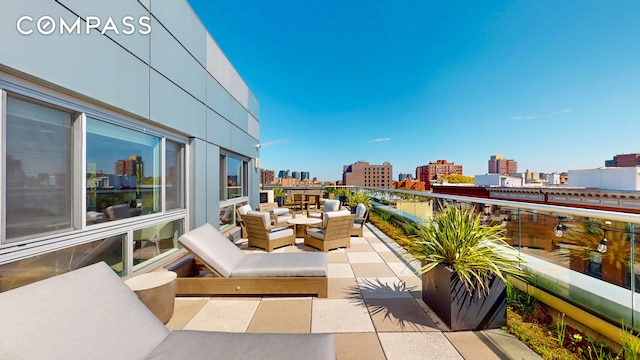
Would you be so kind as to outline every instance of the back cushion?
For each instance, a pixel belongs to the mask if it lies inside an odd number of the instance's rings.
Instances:
[[[330,200],[325,200],[323,211],[326,212],[335,211],[339,210],[340,205],[340,201],[338,200],[334,200],[328,199]]]
[[[86,267],[12,290],[0,294],[0,359],[144,359],[168,334],[168,330],[109,267],[103,262]]]
[[[340,216],[351,215],[351,212],[348,210],[342,210],[338,211],[328,212],[324,214],[324,219],[323,226],[326,227],[328,218]]]
[[[224,277],[229,277],[233,270],[244,258],[247,255],[211,225],[207,223],[179,237],[179,242],[185,247],[201,259],[207,265]]]
[[[355,211],[356,218],[363,218],[367,210],[365,205],[361,203],[359,203],[356,208],[356,213]]]
[[[251,206],[247,204],[248,205],[244,205],[238,208],[238,213],[239,211],[240,215],[244,215],[251,211],[253,211],[252,210]]]
[[[251,211],[247,214],[255,215],[259,215],[263,217],[264,221],[265,227],[269,227],[271,223],[270,214],[267,212]]]

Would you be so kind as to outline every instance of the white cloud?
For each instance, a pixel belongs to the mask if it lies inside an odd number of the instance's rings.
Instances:
[[[519,120],[523,118],[522,116],[516,116],[512,117],[512,120]]]
[[[572,112],[572,109],[564,109],[557,111],[552,114],[551,116],[554,116],[568,113]]]
[[[289,140],[273,140],[275,141],[271,141],[265,142],[260,144],[261,147],[266,147],[281,144],[288,143],[291,141]]]
[[[529,115],[531,116],[527,116],[526,119],[529,120],[535,119],[539,117],[540,116],[534,115]]]
[[[372,140],[368,141],[368,143],[373,143],[382,142],[391,141],[391,138],[385,137],[387,138],[379,138]]]

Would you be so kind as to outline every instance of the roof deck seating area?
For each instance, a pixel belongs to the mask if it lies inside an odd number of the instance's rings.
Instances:
[[[341,208],[340,201],[336,199],[326,199],[322,208],[320,209],[307,209],[307,217],[314,217],[318,218],[323,219],[325,214],[331,212],[342,211],[346,209]]]
[[[102,262],[9,291],[0,294],[0,359],[109,359],[200,359],[222,357],[227,359],[336,359],[333,334],[232,333],[185,330],[169,331],[107,265]]]
[[[178,277],[176,290],[177,294],[190,295],[233,294],[239,295],[256,294],[307,294],[327,297],[327,261],[325,253],[313,252],[289,253],[262,253],[246,254],[210,224],[205,224],[180,236],[179,242],[205,264],[212,272],[211,276],[191,277]]]

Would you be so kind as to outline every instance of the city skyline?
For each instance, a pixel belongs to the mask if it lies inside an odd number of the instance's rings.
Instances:
[[[489,4],[467,1],[455,5],[433,2],[350,2],[294,3],[279,1],[257,4],[246,2],[211,2],[188,0],[200,18],[260,102],[261,166],[267,169],[307,168],[320,180],[339,180],[342,166],[364,160],[376,165],[388,161],[394,165],[394,174],[415,172],[416,167],[442,158],[463,165],[464,175],[485,174],[488,155],[501,154],[517,160],[520,171],[558,172],[601,167],[604,160],[618,154],[639,152],[631,135],[640,129],[640,50],[632,45],[640,34],[640,26],[635,16],[640,10],[640,3],[625,0],[613,3],[570,1],[560,3],[549,1],[527,2],[500,1]]]

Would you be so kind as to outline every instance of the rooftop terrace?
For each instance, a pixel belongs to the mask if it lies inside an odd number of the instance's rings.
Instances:
[[[499,329],[475,332],[446,332],[444,326],[421,299],[421,280],[414,272],[417,263],[402,248],[368,223],[362,238],[352,237],[350,249],[333,250],[327,253],[329,288],[328,298],[301,297],[176,297],[175,312],[167,326],[171,330],[179,329],[242,332],[331,333],[335,335],[337,359],[537,359],[541,358],[512,336]],[[275,252],[317,251],[303,245],[302,239],[296,239],[296,245],[279,248]],[[237,242],[246,252],[263,251],[247,247],[245,238]]]

